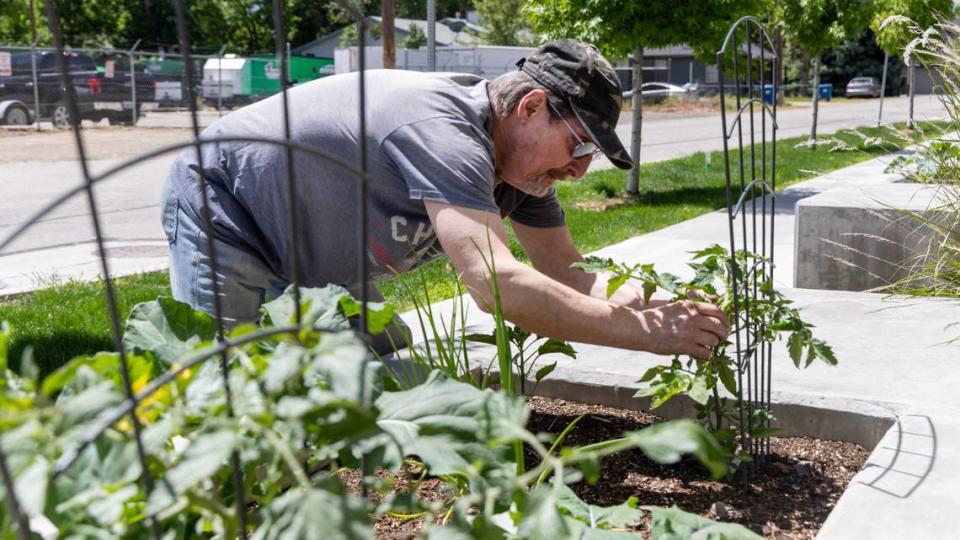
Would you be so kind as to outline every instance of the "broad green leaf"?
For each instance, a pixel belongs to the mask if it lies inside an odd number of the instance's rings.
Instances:
[[[576,358],[576,352],[572,345],[564,341],[551,338],[546,341],[546,342],[539,346],[537,351],[538,355],[552,354],[555,353],[563,354],[571,358]]]
[[[367,328],[370,334],[382,334],[393,321],[395,317],[395,308],[392,304],[380,302],[367,302]],[[359,318],[362,310],[362,303],[348,295],[340,297],[339,304],[340,308],[345,316],[349,318]]]
[[[636,497],[632,497],[620,505],[605,507],[590,505],[583,501],[568,486],[562,485],[555,488],[558,504],[561,509],[575,519],[585,524],[590,528],[625,528],[638,522],[643,517],[643,511],[638,509]]]
[[[177,464],[167,471],[164,479],[151,494],[147,506],[147,515],[154,515],[174,502],[176,497],[214,475],[227,464],[231,453],[240,441],[238,436],[234,431],[222,430],[201,435],[192,441]]]
[[[472,342],[483,343],[496,346],[497,342],[495,333],[487,334],[478,334],[469,334],[466,336],[466,340]]]
[[[655,366],[648,369],[637,382],[647,382],[651,380],[665,370],[668,369],[666,366]]]
[[[731,394],[735,396],[738,395],[738,391],[736,377],[733,371],[726,362],[722,362],[718,367],[717,372],[718,372],[718,376],[725,389]]]
[[[706,403],[709,398],[709,392],[707,386],[707,379],[703,374],[698,376],[694,377],[687,392],[688,396],[694,401],[702,405]]]
[[[661,423],[640,431],[626,434],[647,456],[659,463],[674,463],[685,453],[692,453],[703,463],[714,477],[719,478],[727,471],[727,453],[713,437],[694,421],[685,419]]]
[[[82,435],[93,424],[97,424],[104,415],[108,415],[111,408],[119,405],[124,399],[122,395],[114,389],[113,384],[103,380],[75,394],[63,396],[57,401],[57,408],[61,413],[56,426],[61,437],[66,440],[72,439],[76,436]]]
[[[308,355],[307,350],[297,345],[292,345],[286,342],[282,342],[276,347],[267,364],[266,368],[260,376],[260,380],[268,393],[277,393],[292,379],[301,373],[302,368],[307,362]]]
[[[383,389],[382,362],[371,360],[368,347],[352,332],[325,333],[311,352],[313,357],[305,377],[309,384],[311,374],[316,373],[322,377],[336,396],[359,403],[362,407],[371,407]]]
[[[564,538],[569,538],[569,531],[558,509],[558,501],[554,491],[549,487],[541,485],[534,490],[518,504],[521,517],[517,524],[519,537],[532,540],[554,540]]]
[[[324,481],[308,491],[292,488],[265,507],[257,510],[257,517],[260,524],[252,536],[252,540],[284,540],[307,539],[342,540],[369,540],[373,535],[369,511],[361,500],[346,493],[342,487],[335,482]]]
[[[123,389],[123,382],[119,354],[114,352],[101,352],[94,355],[76,357],[69,362],[46,377],[42,383],[41,390],[46,396],[52,396],[72,384],[77,385],[77,372],[82,368],[87,368],[103,380],[111,381],[116,389]],[[130,353],[126,355],[131,382],[143,380],[145,375],[148,380],[153,368],[152,363],[139,354]]]
[[[544,378],[554,371],[557,365],[557,362],[544,366],[537,370],[535,374],[535,381],[540,382]]]
[[[483,392],[472,386],[447,379],[439,371],[434,371],[423,384],[401,392],[385,392],[376,401],[376,406],[382,412],[377,424],[391,439],[386,445],[385,462],[391,466],[398,466],[406,455],[418,455],[434,475],[450,474],[462,471],[468,463],[458,452],[465,444],[476,440],[479,427],[476,417],[493,393]]]
[[[25,514],[32,517],[43,514],[46,505],[48,484],[50,477],[50,463],[42,456],[35,456],[30,465],[25,468],[15,479],[14,488],[18,500]]]
[[[650,511],[652,516],[651,531],[651,539],[656,540],[687,540],[693,538],[708,540],[762,540],[763,537],[738,524],[716,522],[692,513],[685,512],[674,506],[670,508],[652,507],[644,507],[644,509]]]
[[[195,310],[187,304],[165,297],[160,297],[156,300],[137,304],[132,310],[126,322],[123,340],[124,351],[142,354],[149,351],[167,368],[195,349],[198,344],[215,339],[216,327],[213,317],[205,313]]]
[[[330,285],[320,288],[300,287],[302,323],[325,329],[342,330],[349,329],[349,322],[340,307],[340,299],[350,294],[346,289],[337,285]],[[281,296],[261,306],[261,325],[265,327],[291,325],[295,323],[295,313],[296,309],[293,285],[290,285]]]

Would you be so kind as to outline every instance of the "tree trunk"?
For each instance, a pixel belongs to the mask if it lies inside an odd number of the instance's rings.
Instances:
[[[639,190],[639,169],[641,153],[642,109],[642,93],[643,75],[642,71],[643,63],[643,47],[637,47],[634,52],[632,108],[632,126],[630,154],[634,164],[628,175],[628,183],[626,191],[628,195],[636,195]]]
[[[394,69],[396,66],[395,26],[394,18],[395,12],[395,0],[382,0],[382,64],[384,69]]]
[[[778,104],[783,105],[785,92],[783,87],[785,66],[784,55],[784,47],[783,26],[778,24],[775,28],[775,43],[777,63],[776,73],[774,75],[777,94],[774,98]]]
[[[813,107],[812,116],[812,123],[810,135],[810,140],[814,142],[814,149],[815,147],[817,122],[818,114],[819,93],[820,75],[820,57],[818,55],[813,58],[813,70],[814,78],[812,103]]]
[[[880,98],[877,123],[877,127],[880,127],[882,120],[882,116],[885,93],[888,65],[888,60],[889,54],[885,52],[883,69],[882,76]]]
[[[799,96],[805,96],[807,90],[810,74],[810,60],[806,53],[801,52],[800,58],[799,79]]]
[[[911,57],[908,69],[909,87],[909,109],[907,125],[907,129],[914,129],[914,106],[915,84],[915,63]]]

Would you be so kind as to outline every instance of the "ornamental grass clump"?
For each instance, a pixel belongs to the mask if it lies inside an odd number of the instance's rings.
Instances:
[[[911,259],[902,264],[909,274],[883,289],[888,292],[916,296],[932,296],[960,298],[960,39],[960,26],[950,21],[943,21],[924,30],[903,17],[892,17],[884,21],[885,25],[903,24],[914,37],[904,50],[904,58],[915,59],[939,75],[938,96],[948,114],[947,127],[942,135],[928,142],[919,144],[914,156],[897,158],[892,168],[914,181],[933,185],[936,203],[923,212],[903,211],[902,219],[916,224],[911,236],[930,238],[924,248]]]

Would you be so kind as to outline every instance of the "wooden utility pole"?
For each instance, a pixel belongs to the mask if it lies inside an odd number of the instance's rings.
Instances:
[[[395,0],[382,0],[382,64],[384,69],[394,69],[396,65],[395,26]]]

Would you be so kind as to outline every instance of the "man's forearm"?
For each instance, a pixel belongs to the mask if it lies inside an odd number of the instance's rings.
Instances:
[[[644,302],[644,295],[643,290],[628,283],[620,287],[609,300],[606,294],[608,282],[613,275],[609,272],[595,273],[588,273],[572,268],[564,273],[562,281],[567,285],[581,293],[597,299],[606,300],[616,304],[640,310],[661,306],[669,302],[663,300],[651,298],[648,302]]]
[[[502,308],[505,318],[529,331],[559,339],[638,350],[649,350],[652,345],[650,328],[643,313],[625,305],[605,300],[605,280],[601,284],[600,297],[589,294],[547,277],[530,267],[517,263],[505,268],[498,267],[498,280]],[[587,282],[581,281],[577,284],[583,287]]]

